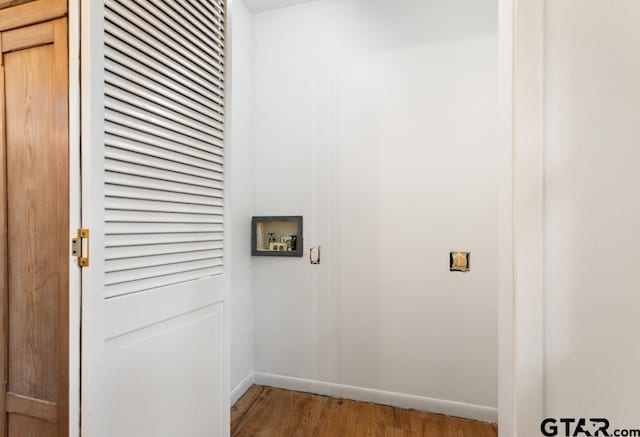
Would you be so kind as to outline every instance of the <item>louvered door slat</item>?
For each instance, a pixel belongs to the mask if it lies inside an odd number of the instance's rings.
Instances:
[[[106,219],[111,222],[149,223],[201,223],[205,224],[214,223],[222,223],[222,219],[221,214],[222,209],[220,206],[220,213],[216,214],[175,213],[171,212],[128,211],[120,210],[108,210],[106,213]]]
[[[165,160],[147,155],[141,155],[138,153],[115,148],[107,147],[105,156],[110,160],[119,162],[112,165],[118,166],[122,169],[113,169],[119,172],[177,181],[201,186],[214,188],[218,186],[217,180],[221,178],[222,165],[214,163],[208,164],[217,171],[208,171],[198,167],[193,167],[171,160]],[[188,173],[190,168],[194,174]],[[156,171],[158,170],[164,171],[164,173]]]
[[[207,241],[223,243],[223,234],[220,232],[213,232],[211,233],[174,233],[152,234],[127,235],[123,234],[107,235],[105,239],[105,245],[107,249],[112,248],[121,247],[138,248],[142,249],[147,246],[167,244],[174,244],[200,242]]]
[[[177,186],[176,191],[182,191],[186,193],[194,193],[194,187],[216,188],[216,181],[212,179],[188,175],[174,171],[161,169],[156,166],[146,166],[133,164],[110,158],[112,156],[129,158],[120,154],[116,154],[109,151],[107,155],[109,158],[105,163],[105,170],[115,173],[118,173],[120,184],[134,186],[153,186],[157,182],[147,180],[152,178],[172,182],[166,186],[171,187]],[[180,189],[175,183],[189,184],[189,187]],[[115,182],[114,177],[110,176],[111,181]],[[195,193],[206,193],[200,190]],[[123,182],[128,177],[129,182]]]
[[[176,71],[169,64],[164,68],[159,68],[157,59],[163,57],[159,56],[154,58],[144,51],[144,47],[139,44],[135,44],[136,40],[129,35],[122,29],[115,26],[109,28],[111,33],[105,34],[105,43],[107,44],[105,56],[109,59],[113,58],[117,60],[117,56],[112,56],[112,53],[117,51],[125,55],[125,58],[133,59],[134,63],[139,63],[151,70],[152,74],[159,76],[159,79],[165,78],[176,81],[207,99],[220,105],[224,105],[223,99],[218,95],[207,90],[207,88],[184,77],[181,73]],[[108,51],[113,49],[113,52]]]
[[[182,271],[184,272],[172,272],[162,276],[141,279],[139,280],[119,283],[106,286],[107,298],[119,296],[171,285],[179,284],[184,282],[201,279],[212,276],[222,274],[223,270],[222,264],[210,268]]]
[[[127,29],[134,27],[133,23],[127,22],[120,20],[110,20],[114,17],[113,13],[105,12],[105,30],[110,34],[122,42],[116,47],[122,49],[124,45],[134,48],[138,51],[145,54],[151,65],[163,64],[164,68],[168,68],[184,77],[184,81],[201,90],[205,90],[212,95],[217,95],[219,99],[224,98],[224,94],[223,89],[207,82],[209,79],[200,69],[195,66],[193,62],[168,50],[164,50],[155,47],[146,41],[141,40],[131,35]]]
[[[163,191],[179,194],[196,195],[205,197],[205,201],[213,197],[222,197],[222,190],[218,190],[191,184],[186,184],[173,182],[168,179],[143,177],[113,171],[109,170],[106,174],[105,179],[108,184],[134,188],[143,188],[148,190]],[[155,174],[161,177],[161,171],[157,170]],[[168,200],[172,194],[166,194]],[[119,197],[128,197],[125,192],[124,196]],[[133,194],[137,190],[131,190]],[[162,201],[162,198],[155,198]],[[108,161],[106,167],[110,165]],[[160,196],[165,194],[158,193]]]
[[[216,139],[222,140],[222,132],[212,133],[207,134],[197,129],[191,124],[185,123],[182,119],[181,122],[174,121],[175,117],[158,116],[153,110],[152,106],[134,96],[123,93],[120,90],[107,87],[105,91],[105,107],[137,119],[142,120],[153,125],[155,129],[160,126],[182,135],[188,138],[192,138],[198,140],[203,143],[210,143]]]
[[[216,126],[219,130],[224,121],[222,116],[206,108],[199,108],[201,113],[184,104],[184,98],[176,93],[164,87],[160,87],[157,83],[145,79],[129,70],[115,68],[112,63],[106,69],[109,82],[117,87],[128,91],[145,99],[160,105],[165,108],[172,110],[210,127]],[[216,121],[211,122],[212,119]]]
[[[164,130],[153,124],[137,118],[131,117],[121,112],[118,112],[118,108],[111,110],[106,107],[105,112],[106,125],[105,129],[107,133],[110,133],[120,125],[138,130],[141,132],[160,137],[168,141],[172,141],[181,145],[201,150],[207,152],[222,155],[223,142],[216,138],[210,138],[211,143],[202,142],[192,137],[185,136],[167,129]]]
[[[161,33],[155,28],[149,24],[148,20],[153,21],[153,16],[144,12],[135,13],[134,10],[144,11],[133,2],[129,2],[128,7],[132,11],[117,4],[112,4],[113,11],[107,10],[104,17],[111,23],[122,29],[134,26],[145,32],[148,36],[145,40],[144,45],[137,45],[137,47],[147,47],[147,51],[153,57],[162,56],[173,62],[170,65],[178,66],[198,76],[205,81],[213,81],[223,76],[196,56],[185,56],[188,52],[184,46],[181,51],[177,43],[171,40]],[[222,82],[218,82],[218,86],[222,89]]]
[[[224,76],[216,67],[216,62],[210,62],[208,57],[203,55],[202,51],[187,39],[183,38],[180,34],[174,32],[171,39],[165,34],[159,31],[163,26],[163,23],[156,18],[152,13],[147,12],[146,8],[154,8],[153,4],[140,0],[136,2],[127,2],[126,7],[114,4],[113,7],[114,11],[123,15],[126,19],[146,32],[151,38],[147,40],[151,44],[160,51],[168,52],[170,56],[182,59],[187,59],[200,68],[193,71],[195,71],[202,75],[204,72],[204,78],[214,80],[214,77],[223,82]],[[122,26],[127,24],[121,21],[120,18],[110,13],[110,19]],[[213,52],[217,56],[212,59],[219,61],[222,60],[220,54]],[[217,82],[220,88],[224,88],[222,82]]]
[[[105,67],[106,71],[115,73],[130,80],[135,81],[150,89],[159,88],[166,90],[168,96],[178,96],[177,101],[182,102],[189,99],[189,109],[197,110],[206,116],[211,109],[216,113],[211,116],[219,116],[224,112],[222,103],[213,103],[189,88],[165,75],[159,74],[152,69],[141,63],[134,63],[132,58],[123,53],[107,48],[105,51]]]
[[[205,152],[168,141],[158,137],[123,126],[110,124],[105,139],[107,145],[130,151],[138,152],[145,155],[163,157],[170,153],[174,155],[165,159],[183,162],[189,158],[189,163],[195,167],[199,167],[207,169],[211,162],[222,164],[224,159],[219,155]]]
[[[213,23],[217,24],[217,28],[221,33],[222,29],[221,24],[223,21],[223,11],[214,7],[212,8],[203,8],[201,3],[195,2],[190,2],[196,7],[202,12],[203,12],[204,16],[208,18],[208,23]],[[208,15],[206,11],[210,12]],[[191,0],[187,0],[188,3]]]
[[[122,269],[114,271],[107,267],[105,277],[105,282],[107,286],[147,279],[165,276],[168,276],[174,273],[179,273],[210,268],[212,261],[207,259],[183,262],[176,262],[172,264],[160,265],[152,265],[152,262],[149,258],[149,265],[143,267],[131,269]]]
[[[215,20],[212,10],[202,6],[202,5],[197,2],[193,3],[183,0],[176,0],[167,2],[168,5],[173,8],[174,11],[186,11],[188,14],[187,19],[191,24],[197,26],[203,33],[216,32],[215,26],[210,26]],[[199,16],[204,17],[204,20],[200,20],[193,18]],[[216,38],[215,41],[219,44],[221,44],[221,38]],[[215,34],[220,37],[219,33]]]
[[[213,2],[211,3],[204,3],[204,7],[205,7],[213,12],[213,11],[217,11],[219,15],[224,17],[225,12],[224,9],[223,3]],[[220,26],[222,27],[224,22],[224,18],[221,23]],[[187,0],[191,2],[193,1],[191,0]]]
[[[105,252],[105,258],[110,260],[147,257],[180,253],[197,252],[218,249],[222,249],[222,245],[220,241],[198,241],[198,242],[171,244],[138,245],[136,246],[119,246],[107,248]]]
[[[213,58],[218,60],[222,59],[219,65],[224,66],[224,52],[223,35],[213,28],[204,28],[199,24],[201,21],[194,10],[188,10],[182,7],[176,6],[176,1],[166,1],[162,2],[153,2],[153,7],[158,8],[165,22],[177,32],[198,46],[204,53]],[[148,2],[149,0],[141,0]]]
[[[222,203],[220,198],[213,198],[209,195],[197,195],[187,194],[183,192],[174,192],[140,188],[134,188],[130,186],[123,186],[108,184],[105,188],[105,192],[107,199],[111,197],[116,198],[120,198],[137,199],[155,201],[166,201],[178,203],[184,203],[202,205],[216,205]],[[113,177],[110,173],[106,177]],[[119,181],[114,178],[115,182]]]
[[[156,223],[134,222],[107,222],[105,226],[105,235],[116,234],[149,234],[170,233],[183,232],[188,233],[209,232],[223,232],[223,227],[221,223]]]
[[[202,155],[192,150],[188,151],[184,150],[184,147],[175,147],[175,144],[167,144],[156,139],[143,139],[149,142],[154,141],[153,145],[139,141],[132,141],[126,138],[113,136],[108,134],[105,137],[105,144],[112,150],[116,150],[134,153],[160,159],[179,164],[188,164],[197,170],[210,170],[210,166],[216,164],[223,165],[223,158],[213,155],[204,156],[205,160],[201,158]],[[164,147],[155,147],[159,144]]]
[[[105,200],[106,208],[110,210],[121,210],[154,211],[163,211],[177,213],[210,214],[220,214],[222,205],[218,206],[201,205],[189,203],[180,203],[161,201],[152,201],[127,198],[114,198],[112,197]]]
[[[117,85],[117,87],[109,87],[107,94],[113,98],[154,114],[183,126],[193,129],[198,132],[218,137],[222,135],[223,124],[212,119],[212,117],[203,117],[199,119],[182,114],[180,109],[181,105],[175,104],[169,99],[147,91],[123,80],[117,77],[110,76],[108,79],[111,84]],[[209,124],[204,124],[203,119],[208,119]]]
[[[193,25],[197,27],[205,34],[210,36],[212,41],[215,45],[212,47],[219,53],[224,46],[224,31],[220,26],[215,24],[211,17],[202,14],[202,5],[207,4],[199,1],[194,2],[190,1],[187,2],[183,1],[169,0],[165,3],[170,6],[174,12],[185,18]],[[200,14],[189,8],[189,4],[193,7],[200,7]],[[206,29],[201,28],[204,25]],[[185,28],[189,28],[188,24]]]
[[[166,2],[105,0],[104,68],[105,160],[105,286],[107,299],[222,274],[223,266],[224,232],[224,137],[225,85],[224,8],[221,0],[174,0]]]
[[[109,265],[106,271],[107,273],[114,272],[121,272],[130,270],[147,269],[151,267],[155,267],[171,265],[180,263],[181,264],[204,261],[219,258],[223,255],[221,250],[202,250],[204,251],[178,252],[168,254],[154,255],[146,255],[142,257],[116,259],[109,259]]]

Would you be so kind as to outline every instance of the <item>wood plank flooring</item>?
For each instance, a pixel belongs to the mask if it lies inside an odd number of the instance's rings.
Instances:
[[[231,437],[363,437],[367,436],[394,437],[494,437],[498,436],[497,425],[410,410],[326,397],[254,385],[247,392],[231,409]]]

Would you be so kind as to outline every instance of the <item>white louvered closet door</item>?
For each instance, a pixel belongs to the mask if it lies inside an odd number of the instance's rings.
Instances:
[[[83,80],[83,223],[90,228],[90,266],[83,271],[83,367],[82,430],[92,437],[210,437],[229,434],[228,342],[226,298],[229,284],[225,269],[224,213],[225,209],[225,86],[227,7],[224,0],[106,0],[85,3],[82,50]]]

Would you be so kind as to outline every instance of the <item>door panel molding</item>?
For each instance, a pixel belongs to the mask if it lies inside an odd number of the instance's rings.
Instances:
[[[185,314],[203,307],[224,301],[225,297],[223,290],[224,283],[220,276],[207,281],[193,281],[175,286],[155,290],[150,293],[139,293],[106,300],[104,309],[106,313],[108,322],[105,327],[104,333],[107,340],[113,338],[136,329],[140,326],[147,326],[167,320],[178,315]]]
[[[224,303],[220,302],[161,322],[145,326],[106,341],[107,395],[106,408],[116,416],[109,424],[108,435],[122,437],[152,436],[156,437],[195,436],[224,436],[222,415],[229,413],[218,408],[218,399],[225,396],[222,372],[223,361],[222,340],[223,332]],[[167,349],[171,350],[171,355],[166,354]],[[138,408],[143,405],[149,408]]]
[[[33,24],[50,20],[64,16],[67,12],[67,0],[36,0],[30,2],[21,4],[16,6],[7,7],[4,9],[0,9],[0,31],[4,31]]]
[[[8,392],[6,396],[7,411],[10,413],[14,413],[45,420],[54,424],[58,422],[58,407],[56,402],[52,402],[21,395],[14,393]]]
[[[54,35],[55,25],[53,21],[39,24],[3,32],[2,37],[2,53],[27,49],[47,44],[52,44],[54,41]]]

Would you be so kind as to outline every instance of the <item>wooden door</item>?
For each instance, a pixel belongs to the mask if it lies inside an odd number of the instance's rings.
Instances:
[[[68,232],[69,208],[68,191],[68,81],[67,18],[49,19],[66,13],[66,4],[59,1],[32,1],[0,1],[0,30],[1,46],[0,69],[0,236],[0,316],[2,320],[0,371],[6,384],[0,385],[0,435],[12,437],[62,437],[68,435],[68,265],[70,247]]]

